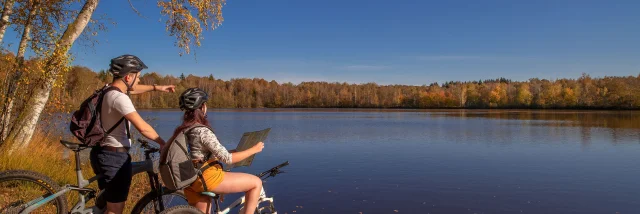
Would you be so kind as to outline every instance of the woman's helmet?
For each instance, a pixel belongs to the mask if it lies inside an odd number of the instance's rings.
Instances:
[[[194,110],[200,108],[202,104],[206,102],[208,100],[208,96],[206,92],[199,88],[190,88],[186,90],[180,95],[179,101],[180,109],[183,110]]]

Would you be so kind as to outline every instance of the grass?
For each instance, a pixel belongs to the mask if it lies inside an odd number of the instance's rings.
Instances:
[[[45,175],[61,186],[68,184],[77,185],[77,180],[75,170],[75,158],[72,152],[59,143],[58,139],[52,139],[42,133],[35,133],[31,143],[24,149],[18,150],[10,154],[3,148],[9,148],[9,145],[3,145],[0,151],[0,171],[20,169],[21,170],[31,170]],[[125,213],[129,213],[137,201],[149,191],[148,176],[143,173],[134,176],[130,190],[129,197],[126,204]],[[87,160],[81,164],[83,176],[87,179],[94,176],[93,172],[90,165],[87,152],[81,152],[82,160]],[[69,210],[78,200],[78,196],[77,192],[71,192],[64,195],[67,198]],[[87,187],[98,190],[97,182],[93,182]],[[133,153],[132,156],[133,161],[137,161],[141,159],[139,155]],[[88,205],[92,205],[94,200],[90,200]]]

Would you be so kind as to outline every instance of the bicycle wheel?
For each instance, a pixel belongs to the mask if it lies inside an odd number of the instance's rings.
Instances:
[[[17,214],[27,207],[34,204],[40,200],[54,194],[60,190],[60,187],[48,177],[37,172],[22,170],[11,170],[0,173],[0,213]],[[66,200],[64,196],[60,196],[36,209],[32,213],[56,213],[61,214],[66,212]]]
[[[155,192],[149,192],[138,201],[132,210],[131,214],[141,214],[139,213],[148,214],[152,214],[159,213],[155,211],[160,209],[159,205],[156,194]],[[188,205],[186,198],[182,192],[172,192],[169,190],[165,190],[162,196],[163,206],[164,204],[164,209],[181,205]]]
[[[160,213],[162,214],[204,214],[203,212],[196,208],[192,206],[186,205],[182,205],[178,206],[172,207],[166,210],[162,212]]]

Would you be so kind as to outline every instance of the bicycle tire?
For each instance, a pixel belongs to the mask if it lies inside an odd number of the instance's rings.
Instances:
[[[132,214],[149,213],[155,213],[155,209],[146,211],[145,213],[145,208],[146,208],[151,204],[155,205],[155,199],[157,198],[156,193],[157,192],[149,192],[139,200],[137,202],[131,212]],[[175,191],[166,190],[166,188],[164,192],[163,190],[163,197],[168,195],[172,195],[175,197],[180,197],[183,201],[184,199],[184,204],[180,204],[177,206],[182,205],[186,205],[187,201],[185,195],[180,191]],[[170,201],[163,200],[165,210],[170,207],[173,207],[178,205],[172,205]],[[150,211],[152,212],[147,212]]]
[[[30,182],[39,186],[44,190],[45,196],[52,195],[61,190],[61,188],[47,176],[33,171],[23,170],[11,170],[0,173],[0,194],[9,188],[4,189],[2,183],[7,183],[10,181],[23,181]],[[21,200],[17,199],[19,200],[12,202],[6,202],[6,204],[0,204],[0,213],[6,213],[11,214],[18,213],[24,208],[19,208],[23,204],[19,204]],[[66,213],[67,207],[66,196],[62,195],[49,202],[50,203],[55,206],[56,213],[62,214],[60,213]],[[11,192],[7,192],[4,194],[8,194]],[[38,212],[37,210],[34,212]]]
[[[161,214],[204,214],[203,212],[196,208],[192,206],[186,205],[182,205],[178,206],[172,207],[171,208],[164,210]]]

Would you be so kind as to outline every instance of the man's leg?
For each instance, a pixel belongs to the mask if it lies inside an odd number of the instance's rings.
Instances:
[[[124,208],[125,206],[125,202],[115,203],[113,203],[107,202],[107,208],[105,213],[108,214],[119,214],[123,213]]]
[[[107,204],[107,208],[106,213],[121,214],[123,212],[128,195],[132,177],[132,168],[130,156],[126,153],[119,153],[107,151],[104,151],[105,158],[103,160],[102,168],[107,178],[111,178],[106,180],[106,186],[104,194]]]

